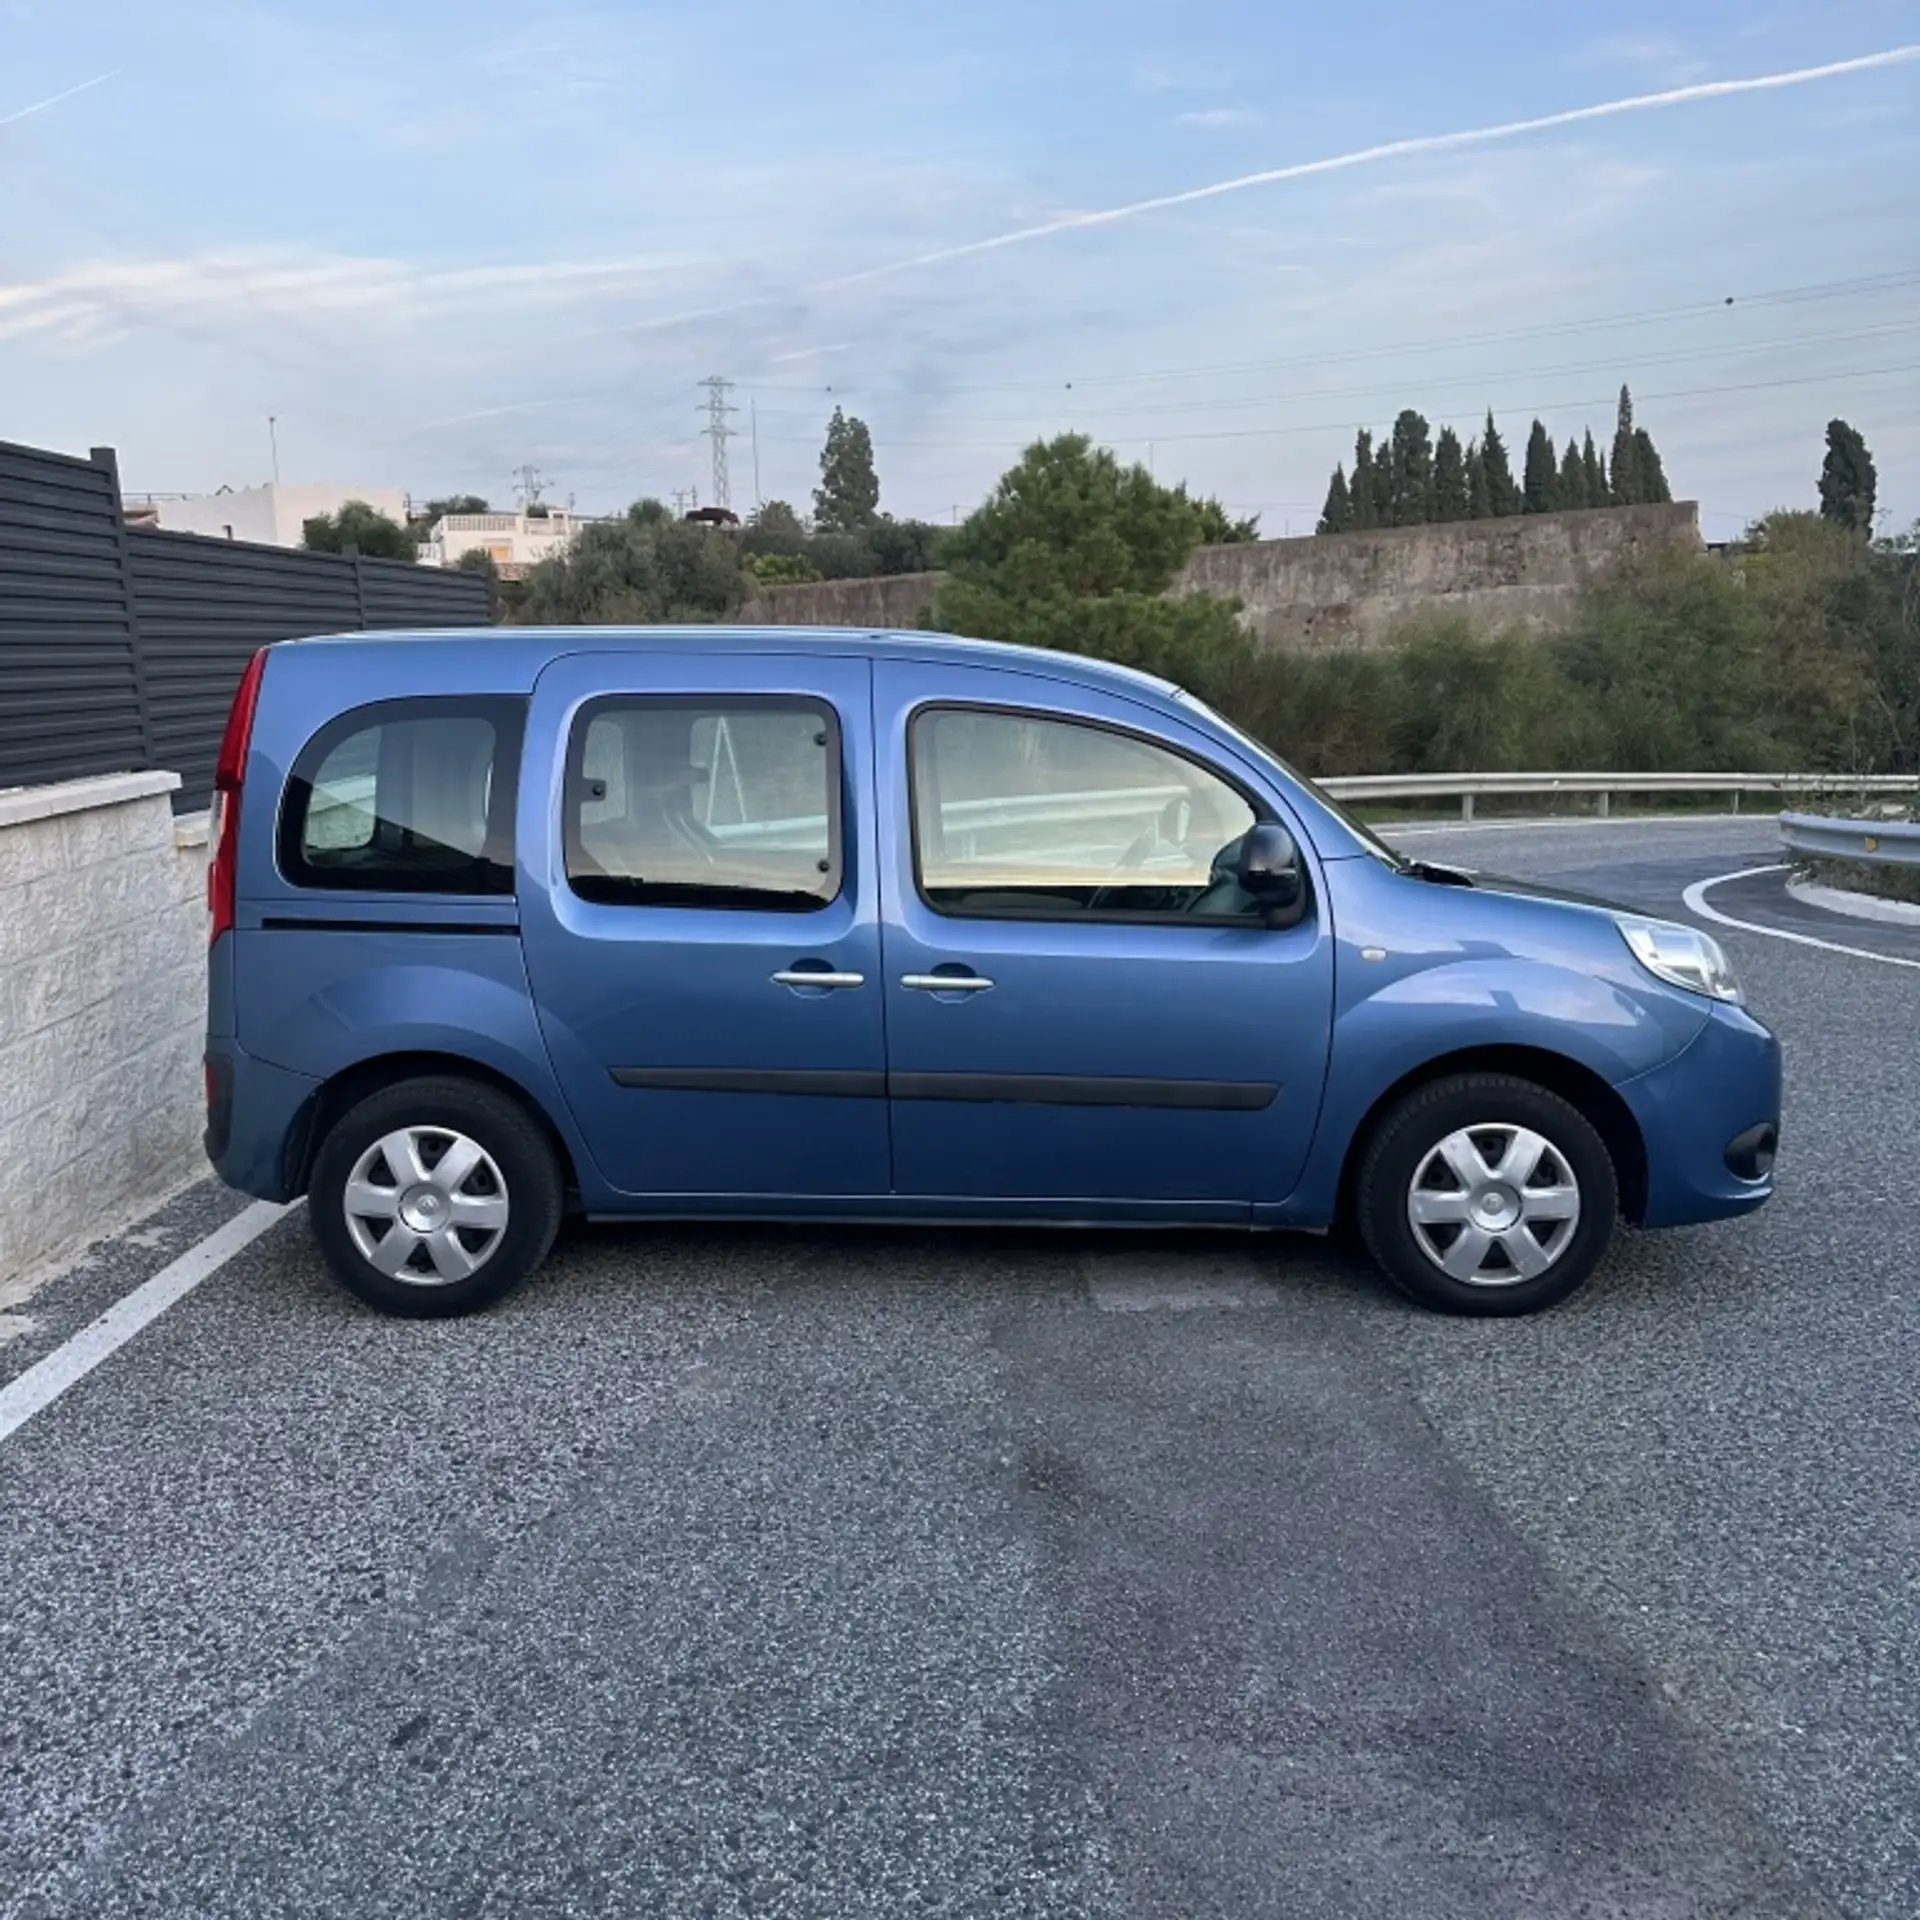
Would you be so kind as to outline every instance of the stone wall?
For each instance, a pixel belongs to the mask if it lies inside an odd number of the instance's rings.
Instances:
[[[1664,547],[1700,548],[1697,503],[1683,502],[1201,547],[1171,591],[1213,593],[1240,599],[1252,630],[1271,647],[1292,650],[1377,645],[1393,627],[1419,614],[1458,612],[1484,627],[1555,628],[1569,619],[1579,590],[1631,554]],[[914,627],[934,596],[939,573],[769,588],[751,603],[742,619],[765,624]]]
[[[1700,548],[1696,502],[1591,510],[1216,546],[1198,549],[1172,591],[1214,593],[1242,600],[1249,625],[1267,645],[1292,650],[1369,646],[1415,615],[1460,613],[1482,628],[1554,629],[1567,623],[1580,590],[1632,554],[1663,547]]]
[[[827,581],[803,585],[766,588],[746,604],[738,618],[744,625],[838,626],[873,629],[914,628],[944,575],[935,571]]]
[[[174,821],[169,797],[181,781],[171,772],[144,772],[0,791],[0,1312],[5,1311],[8,1280],[99,1233],[200,1170],[205,992],[205,821]]]

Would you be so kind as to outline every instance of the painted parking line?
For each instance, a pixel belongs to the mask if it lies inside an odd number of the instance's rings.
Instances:
[[[1687,909],[1704,919],[1749,933],[1907,969],[1920,970],[1920,960],[1881,953],[1809,935],[1739,919],[1708,904],[1705,897],[1710,889],[1748,878],[1785,871],[1787,863],[1772,863],[1715,876],[1687,887],[1682,896]]]
[[[252,1204],[105,1311],[92,1322],[0,1390],[0,1443],[7,1438],[278,1222],[291,1207],[262,1201]]]

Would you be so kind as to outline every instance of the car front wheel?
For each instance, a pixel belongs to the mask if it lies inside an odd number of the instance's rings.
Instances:
[[[1609,1244],[1618,1208],[1617,1175],[1601,1135],[1574,1105],[1534,1082],[1501,1073],[1470,1073],[1435,1081],[1410,1092],[1387,1114],[1366,1146],[1355,1189],[1357,1221],[1370,1254],[1395,1283],[1424,1306],[1460,1314],[1492,1316],[1528,1313],[1564,1300],[1590,1276]]]
[[[406,1081],[370,1095],[348,1111],[327,1133],[314,1162],[308,1208],[316,1236],[335,1273],[359,1298],[390,1313],[412,1317],[443,1317],[471,1312],[494,1302],[523,1281],[543,1259],[559,1226],[563,1194],[556,1156],[540,1128],[515,1101],[492,1087],[450,1076]]]

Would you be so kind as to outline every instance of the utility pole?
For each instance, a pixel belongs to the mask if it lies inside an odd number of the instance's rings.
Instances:
[[[713,505],[730,510],[730,489],[728,469],[727,441],[736,431],[727,424],[727,416],[738,410],[727,401],[733,383],[721,376],[714,375],[699,383],[708,393],[706,408],[708,424],[705,430],[712,443],[712,471]]]
[[[685,488],[672,489],[672,495],[676,516],[682,519],[698,506],[697,487],[689,486]]]
[[[750,398],[750,422],[753,469],[754,503],[757,511],[763,504],[761,487],[757,432],[757,401]]]
[[[273,482],[277,486],[280,481],[280,471],[277,447],[276,416],[269,415],[268,420],[272,465]]]
[[[515,492],[520,499],[522,514],[530,512],[541,504],[542,491],[547,483],[536,467],[530,463],[515,469]]]

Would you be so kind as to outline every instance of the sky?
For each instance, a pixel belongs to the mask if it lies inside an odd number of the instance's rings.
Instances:
[[[1032,438],[1074,428],[1284,534],[1311,530],[1333,464],[1407,405],[1468,432],[1490,407],[1516,455],[1533,419],[1606,442],[1621,381],[1712,539],[1779,505],[1813,506],[1827,420],[1843,415],[1867,435],[1890,528],[1920,513],[1920,0],[1566,7],[1484,0],[1305,8],[1242,0],[972,0],[972,5],[448,0],[0,0],[0,438],[77,452],[114,445],[128,490],[205,491],[282,478],[513,499],[517,469],[537,468],[549,499],[596,513],[685,487],[713,497],[704,377],[732,380],[731,501],[811,500],[824,424],[836,403],[870,423],[886,510],[946,521],[971,509]]]

